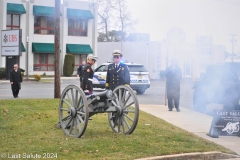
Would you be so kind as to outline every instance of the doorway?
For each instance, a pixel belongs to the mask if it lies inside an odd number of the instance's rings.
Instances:
[[[19,56],[6,56],[6,79],[9,80],[10,79],[9,74],[10,72],[13,68],[14,64],[19,64]]]

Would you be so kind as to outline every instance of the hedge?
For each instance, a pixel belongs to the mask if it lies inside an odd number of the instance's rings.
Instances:
[[[63,70],[63,75],[67,77],[73,76],[72,75],[74,71],[75,61],[75,56],[72,54],[66,54],[65,56]]]
[[[5,78],[6,78],[6,68],[0,68],[0,79]]]

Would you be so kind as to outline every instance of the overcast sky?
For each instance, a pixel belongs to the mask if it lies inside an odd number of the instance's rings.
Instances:
[[[135,27],[135,32],[144,33],[150,33],[150,37],[151,41],[161,41],[167,37],[167,33],[171,28],[175,27],[179,27],[185,32],[186,38],[185,43],[196,43],[196,35],[203,36],[212,36],[213,44],[218,44],[226,46],[226,50],[230,53],[232,53],[232,45],[230,41],[231,37],[228,35],[232,34],[236,34],[235,38],[237,41],[234,47],[234,53],[240,53],[240,0],[126,0],[128,4],[128,7],[132,14],[133,19],[137,19],[138,23]],[[89,1],[96,1],[94,0],[86,0]]]
[[[232,38],[228,34],[237,34],[236,38],[237,42],[235,46],[235,52],[240,52],[240,0],[128,0],[128,6],[132,13],[133,18],[138,19],[139,23],[135,26],[136,32],[150,33],[150,37],[152,41],[160,41],[166,38],[167,32],[173,27],[178,27],[182,28],[186,35],[186,43],[195,43],[197,35],[204,36],[212,36],[213,40],[213,44],[221,44],[227,46],[227,51],[231,53],[232,49],[230,41],[228,41]]]

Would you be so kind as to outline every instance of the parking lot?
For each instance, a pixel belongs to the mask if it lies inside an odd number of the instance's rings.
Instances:
[[[21,89],[19,94],[19,98],[23,99],[24,98],[54,98],[54,83],[52,82],[48,82],[42,83],[44,82],[28,81],[24,81],[22,84],[22,89]],[[140,95],[137,95],[139,103],[142,104],[164,105],[165,103],[165,80],[151,80],[151,83],[150,88],[147,89],[144,94]],[[190,79],[182,79],[181,84],[181,88],[180,107],[184,107],[187,108],[192,109],[192,97],[193,93],[192,84],[192,80]],[[6,82],[2,82],[1,84],[0,82],[0,99],[13,99],[11,89],[10,83]],[[61,82],[61,92],[67,86],[71,84],[73,84],[79,86],[79,81],[76,77],[72,79],[62,79]],[[102,89],[95,88],[93,92],[98,92],[102,91]]]

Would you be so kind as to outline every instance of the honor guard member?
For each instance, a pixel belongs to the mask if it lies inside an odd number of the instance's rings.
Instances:
[[[114,50],[113,55],[113,57],[114,63],[110,64],[108,67],[106,79],[106,89],[109,89],[114,90],[117,86],[121,85],[125,85],[130,86],[130,77],[129,70],[126,64],[121,63],[121,61],[123,54],[118,50]]]
[[[84,92],[88,94],[92,94],[93,90],[92,80],[93,78],[94,73],[91,67],[93,66],[91,65],[94,65],[98,58],[97,57],[92,55],[88,55],[87,60],[87,62],[84,67],[82,75],[82,80],[81,87]]]

